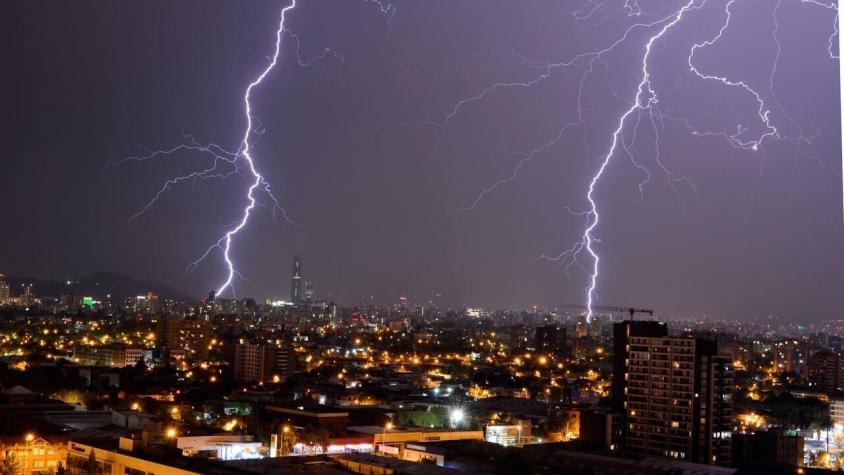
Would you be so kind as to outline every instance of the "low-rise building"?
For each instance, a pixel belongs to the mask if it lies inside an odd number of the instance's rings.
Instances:
[[[797,435],[790,435],[781,429],[772,429],[772,430],[746,434],[742,433],[735,433],[733,440],[733,460],[736,466],[755,465],[779,465],[791,467],[798,467],[803,465],[804,457],[804,437]]]
[[[181,450],[183,455],[188,457],[201,456],[219,460],[226,460],[257,459],[262,457],[262,443],[254,440],[254,436],[250,435],[224,434],[216,434],[212,435],[192,436],[181,436],[176,438],[176,447]]]
[[[277,422],[279,427],[287,425],[297,428],[325,429],[330,437],[339,437],[345,435],[349,413],[329,410],[325,410],[314,408],[308,410],[296,408],[289,408],[277,406],[267,406],[266,410]]]
[[[13,436],[0,436],[0,465],[16,466],[15,474],[27,474],[48,472],[53,473],[65,465],[67,453],[66,449],[68,439],[66,435],[37,435],[32,432]]]
[[[407,444],[419,442],[469,440],[484,440],[484,430],[437,429],[401,428],[391,428],[375,426],[349,426],[349,432],[371,437],[372,444],[376,453],[404,459]]]

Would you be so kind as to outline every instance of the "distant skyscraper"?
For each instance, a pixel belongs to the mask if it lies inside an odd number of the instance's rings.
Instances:
[[[22,283],[22,289],[21,294],[18,298],[18,305],[26,307],[30,306],[34,304],[33,285],[32,283]]]
[[[302,302],[303,294],[302,283],[302,271],[301,258],[297,253],[294,257],[291,280],[291,289],[290,294],[291,300],[294,304],[298,304]]]
[[[0,305],[4,305],[10,303],[10,289],[8,284],[5,280],[4,274],[0,274]]]

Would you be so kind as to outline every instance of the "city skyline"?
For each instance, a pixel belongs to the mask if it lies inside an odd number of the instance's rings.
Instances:
[[[844,168],[844,38],[838,19],[844,0],[251,0],[151,0],[118,2],[14,0],[0,4],[0,38],[7,49],[0,84],[4,157],[0,180],[0,475],[422,475],[834,475],[844,470]]]
[[[234,280],[238,296],[284,298],[292,256],[302,254],[316,292],[351,304],[372,293],[382,303],[405,295],[441,295],[445,305],[523,308],[583,302],[587,276],[574,265],[568,280],[561,265],[536,258],[557,255],[579,239],[583,221],[566,210],[583,211],[585,186],[607,148],[614,122],[635,90],[638,70],[624,57],[640,58],[645,32],[635,31],[621,49],[599,62],[584,95],[586,123],[516,169],[526,153],[551,140],[576,111],[575,94],[585,65],[559,69],[532,88],[504,88],[481,100],[454,107],[500,81],[534,81],[549,65],[597,48],[631,25],[666,13],[645,10],[641,18],[556,4],[551,15],[544,8],[504,2],[484,9],[479,23],[477,5],[405,4],[388,16],[372,2],[300,3],[289,18],[292,34],[282,44],[279,65],[256,93],[254,105],[263,131],[256,143],[257,158],[294,225],[260,210],[236,251],[245,280]],[[126,7],[61,6],[46,15],[33,6],[15,5],[4,35],[29,31],[25,44],[12,52],[12,63],[31,80],[4,77],[4,90],[15,91],[5,129],[12,131],[6,168],[2,210],[15,230],[0,237],[0,260],[7,275],[65,280],[104,270],[162,281],[199,298],[218,285],[223,268],[217,257],[188,274],[183,270],[238,215],[244,182],[207,181],[168,192],[146,215],[128,220],[167,177],[187,171],[203,158],[188,154],[148,163],[105,164],[188,141],[236,144],[243,129],[241,93],[270,55],[281,3],[258,3],[245,10],[220,1],[196,16],[193,3],[167,7],[168,22],[157,21],[166,4]],[[836,65],[825,51],[832,25],[827,8],[795,3],[733,5],[734,23],[719,48],[699,48],[695,63],[704,71],[718,70],[719,56],[741,44],[743,54],[720,58],[722,65],[766,94],[773,122],[784,135],[812,140],[768,140],[758,152],[735,150],[723,139],[689,133],[682,120],[709,131],[739,124],[760,132],[752,117],[752,99],[686,78],[681,67],[691,46],[712,38],[724,21],[724,5],[709,3],[714,8],[691,12],[695,22],[667,32],[668,41],[654,45],[653,80],[668,118],[682,109],[687,116],[664,121],[660,155],[671,171],[694,181],[695,189],[655,168],[652,132],[642,125],[638,156],[654,174],[640,198],[643,171],[620,153],[598,189],[605,215],[595,234],[603,261],[599,304],[641,306],[674,316],[747,320],[774,314],[805,321],[841,318],[844,233],[839,217],[838,111],[826,97],[836,94]],[[696,96],[707,98],[711,110],[702,111]],[[455,19],[443,26],[442,14]],[[215,34],[222,24],[230,34]]]

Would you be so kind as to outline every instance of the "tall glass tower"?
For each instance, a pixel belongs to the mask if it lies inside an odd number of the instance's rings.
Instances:
[[[298,304],[302,302],[302,273],[301,258],[298,254],[294,256],[291,280],[291,289],[290,294],[291,300],[294,304]]]

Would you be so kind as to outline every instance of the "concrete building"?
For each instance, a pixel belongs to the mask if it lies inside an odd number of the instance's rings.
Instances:
[[[803,466],[804,458],[804,437],[797,435],[788,435],[782,428],[748,434],[738,433],[734,434],[733,449],[733,462],[735,466],[741,467],[747,465],[782,465],[790,467],[798,467]]]
[[[0,274],[0,306],[11,304],[10,288],[3,274]]]
[[[193,436],[179,436],[176,440],[176,447],[181,450],[183,455],[188,457],[201,456],[224,461],[232,460],[257,459],[262,457],[261,452],[262,443],[254,440],[254,436],[250,435],[216,434],[215,435]]]
[[[667,336],[667,326],[662,323],[650,321],[636,321],[628,320],[614,324],[613,330],[613,364],[611,394],[613,402],[619,410],[623,408],[626,400],[626,377],[629,348],[629,338],[634,337],[660,337]]]
[[[74,360],[79,364],[85,366],[106,366],[122,368],[122,367],[135,365],[138,361],[142,359],[149,365],[152,361],[152,350],[147,349],[140,347],[117,344],[98,346],[79,344],[74,349]]]
[[[368,475],[416,474],[423,475],[455,475],[468,472],[443,467],[437,458],[426,458],[424,465],[414,461],[400,460],[393,457],[358,453],[354,454],[345,454],[333,457],[335,461],[347,471],[352,473]]]
[[[795,340],[785,340],[774,343],[772,347],[774,371],[778,373],[787,372],[800,372],[805,368],[807,361],[805,344]]]
[[[731,452],[733,372],[728,358],[718,356],[716,342],[701,339],[669,337],[634,337],[629,337],[629,353],[626,375],[626,449],[631,452],[666,457],[699,463],[730,465]]]
[[[170,475],[190,475],[203,473],[199,468],[192,468],[186,464],[175,465],[180,459],[176,457],[168,456],[166,450],[162,450],[159,456],[143,453],[141,437],[121,436],[116,444],[111,440],[72,440],[68,443],[67,456],[67,475],[87,475],[93,473],[108,475],[139,475],[143,474]]]
[[[537,352],[559,355],[564,355],[566,346],[566,330],[556,325],[538,326],[535,331],[534,347]]]
[[[494,443],[505,446],[519,446],[523,444],[526,439],[530,438],[531,432],[531,426],[528,424],[508,424],[504,425],[498,424],[490,424],[485,427],[485,434],[484,439],[488,442]]]
[[[325,429],[331,437],[340,437],[346,435],[346,430],[349,413],[328,410],[312,409],[307,410],[295,408],[290,408],[267,405],[266,410],[277,423],[279,427],[287,425],[293,428],[301,428],[310,427],[316,429]]]
[[[37,435],[33,432],[14,436],[0,436],[0,465],[4,464],[8,458],[13,459],[17,467],[15,474],[54,473],[61,467],[65,466],[67,454],[67,435]]]
[[[168,319],[166,322],[166,341],[168,349],[172,351],[184,350],[186,359],[195,360],[207,360],[211,338],[211,330],[210,323],[204,320],[174,319]]]
[[[249,440],[247,436],[214,435],[206,437],[175,437],[160,433],[138,432],[128,432],[118,427],[107,426],[102,428],[84,431],[73,435],[67,445],[66,474],[71,475],[217,475],[267,473],[304,473],[298,470],[264,471],[254,455],[260,447],[260,443]],[[253,468],[228,465],[228,461],[249,463],[258,462]]]
[[[425,442],[442,441],[484,441],[484,430],[462,430],[405,428],[389,428],[377,426],[349,426],[349,432],[371,437],[372,444],[377,454],[398,458],[405,459],[405,450],[409,444]]]
[[[453,440],[449,441],[433,441],[408,443],[401,457],[387,455],[382,457],[366,454],[344,454],[342,458],[359,463],[363,466],[357,473],[375,474],[404,473],[451,473],[474,474],[507,473],[528,473],[540,475],[573,474],[588,473],[594,475],[673,475],[677,474],[700,475],[734,475],[737,469],[691,463],[657,457],[618,457],[608,454],[583,452],[568,450],[556,444],[544,444],[528,445],[519,450],[519,466],[507,465],[508,455],[512,457],[512,449],[482,441],[470,440]],[[397,458],[403,462],[415,461],[417,466],[398,468],[398,464],[390,465]],[[454,472],[426,471],[430,467]]]
[[[281,382],[291,373],[292,349],[288,344],[280,341],[274,344],[251,344],[241,339],[235,346],[233,366],[235,379],[239,382]]]
[[[621,412],[610,411],[598,409],[585,409],[580,411],[579,422],[579,434],[578,439],[583,441],[608,450],[615,450],[619,448],[621,443],[623,428],[622,421],[623,417]]]
[[[824,350],[811,355],[808,360],[808,375],[813,388],[824,391],[832,391],[840,388],[844,388],[844,357],[838,353],[828,350]]]
[[[829,398],[829,405],[830,417],[834,425],[835,424],[844,426],[844,399],[840,398]]]

